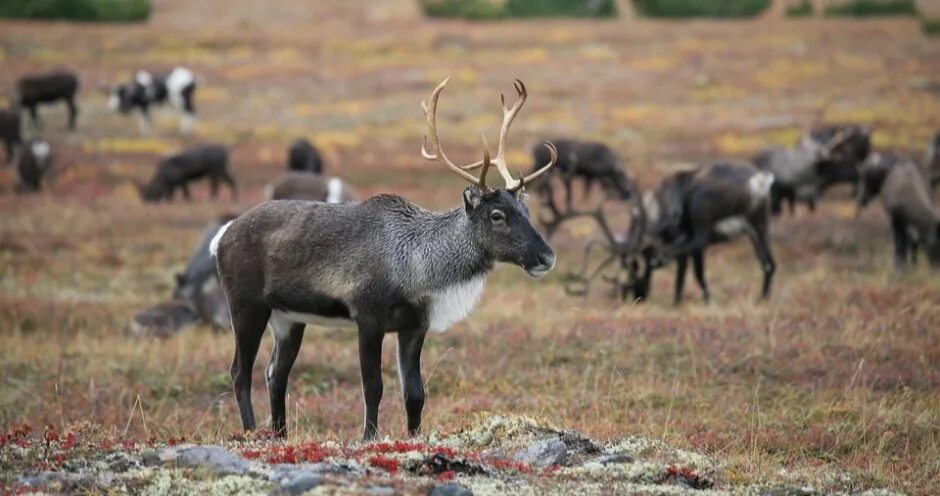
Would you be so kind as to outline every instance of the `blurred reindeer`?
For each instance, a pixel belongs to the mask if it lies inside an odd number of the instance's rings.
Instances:
[[[606,198],[622,201],[631,199],[632,183],[623,169],[615,152],[603,143],[565,139],[548,140],[555,143],[558,151],[558,163],[548,176],[557,178],[565,189],[565,207],[560,209],[555,202],[552,181],[548,180],[542,182],[536,191],[541,197],[548,216],[539,219],[545,227],[547,236],[551,237],[562,223],[575,217],[594,214],[593,213],[576,211],[573,206],[573,183],[575,179],[582,179],[584,186],[584,197],[590,196],[594,183],[599,184]],[[536,169],[550,158],[550,152],[542,145],[533,146],[532,153]]]
[[[864,164],[861,171],[858,199],[859,208],[864,208],[875,196],[880,196],[885,212],[891,220],[895,252],[895,269],[902,272],[907,266],[909,256],[911,264],[916,264],[916,253],[919,247],[924,249],[932,266],[940,266],[940,213],[933,203],[930,193],[929,183],[922,171],[912,160],[891,155],[875,153]]]
[[[630,234],[620,239],[608,235],[608,258],[594,272],[587,274],[588,257],[593,240],[587,241],[581,272],[572,276],[572,284],[567,285],[569,293],[584,293],[587,284],[615,259],[622,259],[620,275],[606,278],[616,286],[623,300],[632,290],[635,300],[648,299],[653,271],[665,265],[667,261],[675,258],[677,265],[674,300],[677,305],[682,301],[688,257],[692,258],[696,278],[706,302],[711,298],[705,279],[704,253],[708,246],[746,235],[750,238],[764,275],[761,298],[768,298],[776,266],[770,246],[768,233],[770,192],[774,179],[770,173],[758,170],[750,163],[729,163],[721,162],[674,174],[664,179],[656,189],[644,193],[635,218]]]
[[[817,200],[825,189],[835,184],[857,182],[859,165],[868,155],[870,148],[870,130],[862,126],[850,125],[823,126],[808,130],[802,135],[797,146],[793,148],[775,147],[765,148],[752,159],[759,169],[772,173],[775,179],[771,191],[771,210],[774,215],[781,213],[783,201],[788,203],[790,214],[794,213],[796,200],[804,201],[810,211],[814,211]]]

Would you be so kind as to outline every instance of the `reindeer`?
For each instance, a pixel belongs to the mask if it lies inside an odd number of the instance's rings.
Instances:
[[[940,213],[931,200],[929,184],[920,168],[911,160],[891,155],[875,153],[864,163],[861,172],[858,200],[859,208],[863,208],[876,196],[880,195],[885,212],[891,220],[895,252],[895,269],[900,272],[906,269],[909,254],[912,262],[916,264],[916,253],[919,246],[925,250],[932,267],[940,266]]]
[[[696,279],[707,303],[711,298],[705,279],[704,255],[707,247],[746,234],[750,237],[764,274],[761,298],[768,298],[776,266],[769,244],[768,227],[769,221],[768,202],[773,178],[771,174],[755,169],[751,164],[721,162],[674,174],[664,179],[656,189],[643,193],[641,206],[632,207],[634,220],[626,236],[614,237],[604,221],[600,224],[609,242],[609,256],[591,275],[585,275],[592,241],[585,245],[585,254],[580,273],[573,274],[565,289],[572,294],[583,294],[587,289],[587,284],[617,258],[621,259],[620,274],[608,280],[618,289],[622,299],[626,299],[632,289],[635,300],[642,301],[648,297],[653,272],[674,258],[677,263],[674,303],[681,304],[688,261],[691,256]]]
[[[774,215],[780,214],[784,200],[788,203],[791,216],[794,212],[796,199],[806,202],[810,211],[815,211],[816,202],[824,188],[836,182],[848,180],[858,175],[855,171],[856,164],[839,158],[847,155],[837,155],[836,150],[846,142],[852,140],[856,132],[854,127],[840,129],[822,144],[815,138],[809,138],[810,134],[804,136],[797,148],[770,147],[763,150],[753,158],[753,163],[760,169],[772,173],[774,180],[771,190],[771,210]],[[816,138],[823,137],[819,133]]]
[[[343,203],[355,200],[357,196],[354,190],[346,183],[339,178],[335,177],[328,178],[321,175],[302,172],[290,172],[266,187],[266,197],[270,200],[277,200],[292,199],[314,201],[320,201],[330,203]]]
[[[74,73],[65,71],[58,71],[49,73],[25,76],[19,79],[17,83],[18,105],[28,111],[34,128],[40,128],[40,120],[36,108],[41,104],[53,103],[64,99],[68,109],[68,129],[75,129],[78,110],[74,99],[79,88],[79,79]]]
[[[443,163],[450,171],[472,184],[463,191],[463,204],[446,212],[430,212],[396,195],[380,195],[360,203],[334,204],[303,201],[272,201],[259,205],[226,225],[214,239],[209,250],[216,256],[220,279],[231,311],[236,347],[231,373],[243,427],[248,431],[257,427],[251,402],[252,368],[266,324],[272,330],[275,341],[272,358],[266,372],[274,433],[286,436],[285,397],[288,377],[303,338],[305,324],[354,324],[358,329],[359,358],[365,407],[363,440],[375,440],[378,430],[378,409],[383,393],[381,370],[382,341],[387,332],[398,333],[399,372],[410,435],[418,434],[425,397],[420,367],[421,351],[427,330],[443,331],[470,314],[496,261],[520,266],[532,277],[542,277],[555,267],[555,253],[530,222],[524,187],[550,170],[558,158],[555,152],[545,166],[524,177],[514,178],[507,167],[506,151],[510,126],[528,97],[525,86],[516,79],[517,100],[511,108],[503,104],[503,118],[496,155],[492,159],[484,136],[482,160],[465,166],[456,165],[443,153],[436,124],[437,101],[449,78],[437,86],[423,105],[431,147],[426,136],[422,154],[425,159]],[[485,176],[494,165],[505,182],[505,188],[489,188]],[[469,171],[482,167],[479,178]]]
[[[172,200],[176,189],[181,189],[185,198],[189,200],[191,196],[188,186],[189,183],[202,178],[208,178],[210,182],[210,196],[216,199],[220,182],[229,185],[233,200],[236,196],[236,188],[235,183],[228,170],[228,150],[225,146],[217,144],[206,144],[192,147],[181,152],[167,157],[161,160],[154,175],[147,184],[136,182],[140,198],[146,202],[157,202],[163,200]]]
[[[180,124],[181,131],[188,132],[192,130],[196,119],[195,94],[197,83],[195,75],[189,70],[183,67],[176,67],[168,74],[155,74],[142,70],[136,72],[132,81],[103,90],[108,94],[108,106],[113,111],[126,114],[135,109],[139,112],[139,125],[141,134],[149,134],[151,122],[149,108],[154,105],[161,106],[168,102],[183,114]]]
[[[288,165],[288,170],[294,172],[307,172],[315,174],[323,174],[323,160],[317,149],[306,138],[298,138],[289,145],[287,161]]]
[[[218,283],[218,278],[215,261],[208,252],[211,241],[223,226],[236,216],[226,214],[211,222],[204,231],[200,243],[190,256],[185,271],[175,275],[175,287],[173,291],[174,299],[184,301],[189,307],[202,321],[220,329],[227,328],[231,322],[227,304]]]
[[[720,162],[689,171],[679,172],[665,180],[656,191],[644,193],[643,203],[647,218],[647,233],[662,249],[648,253],[644,273],[637,283],[636,296],[641,299],[647,296],[653,270],[664,265],[652,258],[676,258],[677,268],[674,292],[674,303],[678,305],[682,300],[688,257],[692,258],[694,273],[706,303],[711,299],[706,281],[704,257],[706,248],[713,244],[729,241],[743,234],[750,238],[763,273],[761,299],[768,299],[776,266],[770,246],[768,230],[770,193],[774,179],[773,175],[765,171],[760,171],[748,163]]]
[[[926,170],[926,176],[930,183],[931,187],[933,187],[940,183],[940,132],[939,132],[933,136],[928,145],[925,164]]]
[[[36,193],[40,191],[44,177],[52,170],[53,161],[50,142],[43,140],[31,140],[24,143],[19,154],[17,169],[20,180],[14,189],[18,193]]]
[[[575,178],[581,178],[584,183],[584,196],[589,196],[594,183],[599,183],[607,198],[627,202],[631,197],[632,183],[620,165],[617,155],[606,145],[596,142],[559,139],[554,141],[559,152],[559,163],[552,171],[552,175],[558,177],[565,190],[565,204],[563,209],[556,204],[550,180],[543,181],[537,191],[543,202],[543,216],[539,219],[549,238],[567,220],[586,215],[594,215],[594,211],[579,211],[572,206],[572,184]],[[544,163],[548,157],[544,147],[536,146],[532,152],[537,169],[539,163]]]
[[[4,144],[6,155],[6,164],[10,164],[13,160],[16,149],[23,141],[21,131],[21,118],[19,109],[16,107],[5,109],[0,109],[0,139]]]

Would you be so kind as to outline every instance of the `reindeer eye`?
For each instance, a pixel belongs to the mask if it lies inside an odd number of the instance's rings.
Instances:
[[[506,217],[504,212],[500,210],[494,210],[490,212],[491,220],[495,223],[500,223],[505,221]]]

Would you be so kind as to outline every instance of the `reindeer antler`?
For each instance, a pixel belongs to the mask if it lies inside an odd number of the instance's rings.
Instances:
[[[491,164],[495,165],[506,185],[507,190],[514,192],[537,179],[548,171],[557,161],[557,150],[552,143],[546,141],[545,146],[550,150],[551,158],[547,164],[529,175],[515,179],[509,171],[506,159],[506,152],[508,140],[508,134],[513,121],[521,109],[527,98],[527,91],[521,80],[515,79],[514,86],[518,94],[518,100],[510,107],[506,106],[505,97],[501,95],[503,118],[498,141],[496,156],[491,160],[485,136],[483,138],[484,160],[461,166],[453,163],[446,156],[441,147],[436,125],[436,112],[439,95],[451,78],[447,78],[434,89],[429,100],[430,104],[423,101],[421,105],[426,115],[431,143],[435,153],[427,152],[427,135],[422,148],[422,156],[429,160],[443,161],[455,174],[486,191],[491,189],[485,183],[486,173]],[[479,178],[467,172],[483,166],[483,170]]]

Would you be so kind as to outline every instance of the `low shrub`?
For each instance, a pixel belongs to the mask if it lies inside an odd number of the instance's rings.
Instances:
[[[146,20],[149,16],[151,11],[151,5],[150,0],[1,0],[0,5],[0,17],[24,19],[59,20],[64,20],[88,22],[138,22]]]
[[[923,33],[929,36],[933,36],[940,35],[940,18],[923,18],[921,22]]]
[[[420,0],[421,6],[425,14],[430,17],[457,18],[476,20],[492,20],[508,18],[556,17],[612,17],[616,15],[616,9],[614,0],[507,0],[503,1],[489,0]]]
[[[867,17],[898,16],[917,15],[917,10],[915,0],[852,0],[844,3],[835,4],[827,6],[824,12],[826,16],[843,17]]]
[[[722,18],[743,18],[754,17],[766,9],[770,4],[770,0],[632,0],[638,14],[649,17],[666,18],[682,18],[699,17]]]
[[[785,13],[786,17],[791,18],[796,18],[811,17],[814,13],[814,8],[811,0],[802,0],[797,3],[792,3],[786,6]]]

